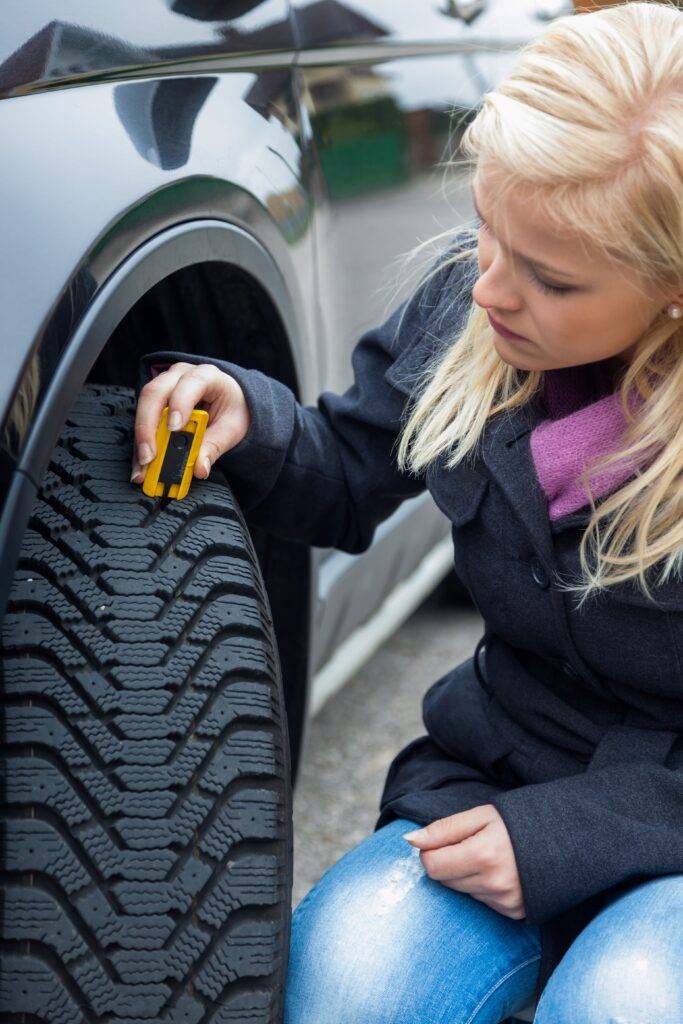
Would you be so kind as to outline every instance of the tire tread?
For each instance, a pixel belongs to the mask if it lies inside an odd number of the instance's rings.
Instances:
[[[87,385],[66,423],[33,509],[3,626],[4,719],[6,736],[3,966],[0,981],[0,1012],[6,1019],[87,1022],[198,1024],[203,1021],[269,1024],[280,1019],[289,930],[291,879],[291,804],[286,726],[279,662],[267,598],[246,523],[228,487],[212,481],[196,482],[183,502],[150,499],[128,481],[135,395],[127,389]]]

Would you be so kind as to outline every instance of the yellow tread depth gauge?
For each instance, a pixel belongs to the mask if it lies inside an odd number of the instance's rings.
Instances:
[[[188,493],[192,479],[194,467],[208,421],[208,411],[193,408],[189,419],[182,429],[170,431],[167,424],[169,408],[165,406],[156,433],[156,445],[157,455],[147,467],[142,487],[144,493],[152,497],[166,497],[178,500],[184,498]]]

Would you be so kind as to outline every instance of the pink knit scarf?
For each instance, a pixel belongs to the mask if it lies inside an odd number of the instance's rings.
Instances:
[[[537,425],[531,432],[530,445],[537,476],[548,500],[549,518],[554,521],[589,504],[589,497],[577,478],[587,462],[617,449],[626,424],[621,410],[619,395],[615,389],[617,374],[624,364],[617,358],[575,367],[568,367],[546,371],[544,378],[543,400],[550,417]],[[635,473],[635,464],[630,460],[623,460],[590,478],[595,499],[616,489]],[[635,411],[641,398],[633,392],[632,407]]]

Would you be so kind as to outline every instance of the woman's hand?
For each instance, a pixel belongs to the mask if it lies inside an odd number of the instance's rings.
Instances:
[[[421,861],[428,876],[455,890],[468,893],[505,916],[515,919],[522,919],[526,916],[515,857],[508,831],[500,814],[492,804],[486,804],[435,821],[424,828],[403,834],[405,838],[420,850]]]
[[[156,432],[164,406],[169,406],[168,426],[172,430],[181,429],[187,422],[194,407],[204,407],[210,416],[194,468],[194,475],[201,480],[207,478],[212,465],[218,457],[236,445],[246,434],[250,424],[250,414],[242,389],[235,379],[211,364],[195,364],[177,362],[148,382],[141,390],[136,411],[135,426],[136,451],[133,462],[131,482],[142,483],[145,473],[144,467],[156,456]]]

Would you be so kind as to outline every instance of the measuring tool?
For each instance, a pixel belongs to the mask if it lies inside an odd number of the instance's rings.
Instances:
[[[156,445],[157,455],[147,467],[142,487],[144,493],[152,497],[166,497],[178,500],[184,498],[188,493],[192,479],[194,467],[208,421],[208,411],[193,408],[189,419],[182,429],[170,431],[167,424],[169,408],[164,407],[156,434]]]

